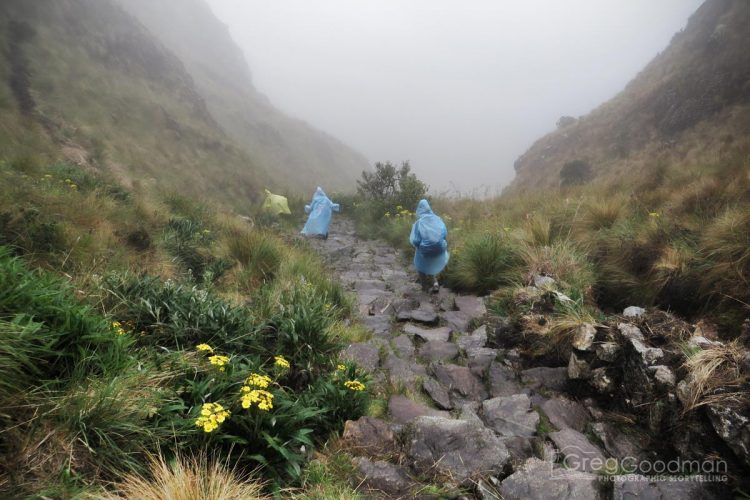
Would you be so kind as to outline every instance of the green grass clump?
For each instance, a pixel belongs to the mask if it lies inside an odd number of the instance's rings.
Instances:
[[[486,294],[517,279],[522,261],[519,246],[505,234],[494,232],[480,232],[467,238],[462,246],[453,251],[450,262],[445,274],[445,280],[447,285],[460,290],[471,291],[481,294]]]

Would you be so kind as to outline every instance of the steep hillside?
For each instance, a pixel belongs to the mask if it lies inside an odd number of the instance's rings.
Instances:
[[[737,152],[749,151],[747,132],[750,126],[750,3],[743,0],[707,0],[690,19],[686,28],[675,35],[668,48],[660,54],[616,97],[580,119],[561,119],[557,130],[536,142],[515,164],[517,175],[509,190],[517,192],[569,183],[585,182],[594,177],[607,181],[622,182],[652,173],[657,165],[682,169],[688,165],[711,164]],[[570,172],[561,172],[565,164],[580,160],[568,168]]]
[[[240,205],[257,196],[269,178],[249,154],[237,147],[216,123],[181,62],[155,39],[132,17],[110,1],[78,0],[36,1],[8,0],[0,4],[0,25],[2,29],[2,98],[0,102],[3,126],[0,136],[2,157],[6,159],[43,153],[55,159],[63,158],[76,163],[110,170],[126,185],[154,184],[194,195],[201,195]]]
[[[272,106],[253,86],[250,72],[243,54],[230,37],[227,27],[218,20],[203,0],[118,0],[124,8],[133,14],[184,62],[200,93],[205,98],[209,110],[226,132],[263,167],[274,175],[284,179],[294,188],[313,189],[318,183],[333,189],[352,187],[360,172],[368,166],[364,157],[336,140],[298,120],[288,117]]]

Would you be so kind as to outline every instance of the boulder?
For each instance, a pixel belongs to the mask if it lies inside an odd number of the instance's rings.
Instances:
[[[536,432],[540,417],[536,411],[532,410],[529,397],[523,393],[509,396],[502,396],[482,401],[483,419],[488,426],[502,436],[533,436]]]
[[[638,318],[642,316],[646,313],[646,309],[636,306],[630,306],[626,308],[622,312],[623,317],[628,318]]]
[[[504,437],[502,439],[508,450],[511,458],[511,465],[514,470],[518,469],[523,464],[530,458],[534,458],[534,450],[531,441],[528,437],[518,436],[513,436],[511,437]]]
[[[458,347],[455,343],[436,340],[432,340],[422,345],[419,349],[419,356],[424,359],[430,361],[450,361],[455,359],[458,355]]]
[[[428,376],[423,382],[423,389],[431,398],[438,408],[445,410],[449,410],[453,409],[453,405],[450,399],[450,396],[447,390],[439,383],[434,379]]]
[[[607,453],[613,457],[621,460],[634,458],[639,462],[646,460],[650,457],[648,450],[649,441],[646,435],[628,427],[627,432],[608,422],[596,422],[591,425],[591,431],[602,443]]]
[[[503,480],[498,489],[504,500],[546,500],[550,499],[563,500],[604,500],[603,484],[599,479],[597,475],[567,470],[563,468],[554,467],[552,463],[533,458],[526,462],[522,468]]]
[[[620,345],[614,342],[604,342],[597,345],[595,349],[596,355],[600,360],[610,363],[614,362],[617,358],[620,351]]]
[[[586,323],[579,325],[572,337],[571,343],[574,348],[581,351],[588,351],[592,349],[593,342],[596,335],[596,329],[593,324]]]
[[[360,453],[372,455],[377,455],[390,452],[396,449],[396,443],[395,436],[389,424],[377,418],[364,416],[355,421],[349,420],[345,422],[342,438],[346,443],[348,448]]]
[[[352,486],[361,489],[378,491],[386,494],[391,498],[398,498],[407,496],[412,488],[414,488],[418,483],[411,479],[407,473],[407,469],[398,465],[383,461],[372,461],[364,457],[356,457],[353,461],[357,469],[357,480],[352,482]]]
[[[470,403],[465,403],[460,406],[459,419],[472,421],[484,426],[484,423],[478,415],[480,403],[476,402],[468,402]]]
[[[549,420],[552,425],[558,429],[570,428],[580,432],[584,431],[590,420],[589,415],[585,408],[579,403],[563,397],[554,397],[543,402],[540,407]]]
[[[510,459],[509,453],[502,441],[490,430],[476,422],[424,416],[415,419],[406,426],[403,433],[405,446],[405,453],[413,468],[417,473],[448,477],[460,484],[469,485],[471,479],[501,474],[508,464]]]
[[[508,396],[520,393],[524,390],[516,378],[514,371],[500,362],[492,361],[487,372],[487,380],[491,397]]]
[[[487,393],[480,379],[471,373],[469,367],[460,366],[453,364],[432,364],[431,370],[437,380],[450,391],[453,396],[462,399],[480,401],[486,398]]]
[[[580,359],[575,353],[571,353],[567,370],[568,378],[574,380],[588,380],[591,376],[591,368],[587,361]]]
[[[404,424],[420,416],[434,416],[438,417],[449,418],[450,414],[447,412],[433,409],[414,401],[403,395],[394,395],[389,399],[388,406],[389,412],[393,421],[399,424]]]
[[[373,371],[379,367],[379,347],[373,343],[365,342],[363,343],[353,343],[341,352],[341,358],[355,363],[361,367],[369,371]]]
[[[524,370],[520,373],[522,383],[534,390],[543,390],[562,391],[565,387],[568,381],[567,371],[567,367],[559,367],[555,368],[545,367],[537,367]]]
[[[606,462],[606,458],[600,449],[588,441],[588,439],[581,433],[573,429],[567,428],[551,433],[547,436],[556,446],[560,455],[563,459],[563,464],[565,468],[577,472],[600,473],[605,471]]]
[[[712,425],[716,432],[726,443],[739,458],[744,461],[746,465],[750,465],[750,419],[746,407],[744,410],[735,403],[715,403],[707,406],[707,412]]]
[[[658,387],[665,391],[669,390],[675,387],[676,379],[674,372],[668,367],[664,365],[658,365],[647,368],[652,375]]]
[[[654,499],[665,500],[678,500],[689,499],[712,500],[718,497],[708,490],[707,485],[699,480],[691,480],[687,478],[681,481],[650,481],[646,476],[623,476],[621,480],[615,481],[613,489],[613,500],[650,500]]]
[[[412,335],[426,342],[434,340],[443,341],[448,341],[450,337],[451,329],[447,327],[435,328],[424,328],[409,323],[404,326],[403,331],[408,335]]]
[[[549,276],[539,275],[533,275],[533,286],[539,288],[545,288],[552,287],[555,283],[555,279]]]

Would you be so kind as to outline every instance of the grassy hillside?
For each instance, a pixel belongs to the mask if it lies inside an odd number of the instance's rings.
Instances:
[[[146,0],[119,0],[123,8],[132,13],[163,43],[181,59],[212,114],[227,133],[262,167],[278,179],[285,179],[287,189],[313,191],[318,184],[333,189],[353,188],[355,178],[369,166],[364,157],[333,138],[300,121],[284,115],[253,87],[250,72],[243,54],[230,37],[227,27],[216,18],[204,0],[168,0],[157,2]]]
[[[509,191],[520,192],[580,182],[606,182],[631,184],[639,179],[665,171],[674,171],[676,176],[686,170],[724,163],[729,156],[747,153],[750,148],[747,133],[750,123],[750,5],[742,0],[707,0],[690,19],[686,28],[675,35],[669,46],[660,54],[616,97],[580,119],[561,119],[557,130],[536,142],[515,164],[517,175]],[[587,164],[577,175],[575,166],[564,173],[565,165],[577,161]]]
[[[0,403],[0,497],[70,498],[77,494],[146,498],[156,476],[182,495],[186,488],[204,488],[194,498],[210,496],[206,488],[236,488],[240,499],[257,493],[262,479],[266,490],[301,483],[310,454],[349,418],[356,418],[367,409],[368,391],[353,391],[343,384],[353,379],[368,384],[368,378],[351,364],[341,365],[336,356],[342,344],[362,336],[360,329],[348,325],[352,307],[349,297],[327,275],[322,262],[304,244],[287,237],[285,232],[261,227],[259,216],[255,224],[185,196],[142,189],[128,191],[110,179],[69,164],[38,163],[28,161],[0,162]],[[163,498],[163,491],[150,498]]]

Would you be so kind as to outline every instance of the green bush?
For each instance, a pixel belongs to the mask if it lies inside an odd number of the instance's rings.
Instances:
[[[357,181],[359,195],[364,201],[359,212],[370,220],[380,219],[387,212],[394,214],[398,212],[397,207],[406,207],[406,209],[415,209],[419,200],[425,197],[428,190],[427,186],[412,173],[408,162],[403,162],[400,169],[389,162],[383,163],[377,162],[373,172],[362,171],[362,180]]]

